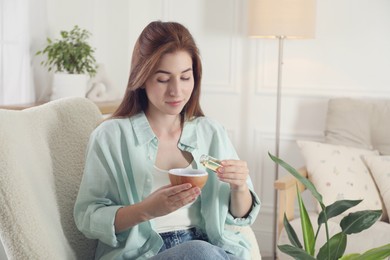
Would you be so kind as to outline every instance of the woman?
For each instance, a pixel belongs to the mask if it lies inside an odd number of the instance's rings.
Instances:
[[[75,221],[80,231],[90,238],[99,239],[96,255],[96,259],[182,259],[189,256],[193,259],[226,259],[249,258],[249,245],[240,235],[224,230],[224,224],[248,225],[254,222],[259,210],[259,200],[252,187],[246,162],[239,160],[224,128],[216,122],[204,116],[199,103],[202,69],[198,49],[189,31],[179,23],[155,21],[149,24],[140,35],[134,47],[128,86],[122,102],[112,118],[99,125],[92,134],[89,143],[84,174],[75,206]],[[173,168],[202,168],[198,160],[203,153],[224,160],[216,173],[210,171],[208,181],[202,190],[187,183],[175,186],[170,186],[167,171]]]

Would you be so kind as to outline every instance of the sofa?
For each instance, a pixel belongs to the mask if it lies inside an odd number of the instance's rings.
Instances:
[[[320,142],[308,140],[298,140],[297,143],[305,163],[304,167],[298,167],[301,175],[308,178],[323,197],[323,201],[326,206],[340,199],[363,200],[360,204],[351,208],[339,216],[328,220],[330,237],[341,231],[339,224],[341,219],[349,213],[362,210],[382,210],[382,216],[368,229],[356,234],[348,235],[345,254],[354,253],[362,253],[372,248],[381,246],[390,243],[390,226],[389,222],[390,210],[390,100],[339,98],[329,99],[324,132],[324,142]],[[297,186],[300,193],[305,191],[305,187],[289,174],[278,179],[275,183],[275,187],[278,191],[279,202],[278,215],[278,245],[290,244],[288,237],[283,225],[283,219],[284,213],[302,242],[302,235],[301,225],[298,211],[294,204],[297,196]],[[315,248],[317,253],[326,240],[324,225],[318,236]],[[317,202],[314,212],[310,212],[309,215],[315,231],[317,230],[317,219],[320,208]],[[280,251],[278,253],[278,259],[293,259]],[[306,191],[308,200],[311,194]]]
[[[0,109],[0,242],[0,259],[67,259],[93,259],[97,241],[88,239],[76,228],[73,217],[73,209],[84,167],[84,159],[89,136],[93,129],[102,121],[102,116],[97,106],[91,101],[85,98],[65,98],[20,111]],[[252,259],[261,259],[259,248],[254,233],[250,227],[226,226],[226,228],[242,234],[252,246]]]

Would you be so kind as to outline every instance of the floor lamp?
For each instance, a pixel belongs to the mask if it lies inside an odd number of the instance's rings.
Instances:
[[[277,78],[276,101],[276,115],[275,138],[275,156],[279,157],[280,139],[281,96],[282,88],[283,45],[285,39],[297,39],[314,38],[315,32],[316,0],[249,0],[249,4],[248,8],[249,12],[248,27],[249,36],[255,38],[269,38],[278,39],[278,63]],[[274,213],[273,236],[273,251],[274,257],[276,260],[277,232],[277,205],[278,201],[277,192],[275,189],[274,200]],[[274,180],[279,179],[279,172],[278,165],[275,163],[275,171]]]

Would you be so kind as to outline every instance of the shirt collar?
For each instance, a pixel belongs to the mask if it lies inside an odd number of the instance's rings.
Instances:
[[[150,142],[151,141],[156,137],[153,131],[152,130],[144,112],[141,112],[137,114],[131,117],[130,116],[130,121],[137,139],[138,145],[143,145]]]
[[[185,122],[184,125],[181,137],[179,143],[191,148],[196,149],[197,149],[197,137],[196,124],[197,120],[195,118],[194,120],[188,121]]]
[[[151,142],[156,136],[151,128],[146,116],[144,112],[140,112],[140,113],[131,117],[130,120],[135,133],[137,139],[138,145],[142,145]],[[184,122],[184,125],[181,137],[180,136],[179,144],[193,149],[197,149],[197,139],[196,124],[197,120],[196,119]],[[185,147],[179,147],[183,149]]]

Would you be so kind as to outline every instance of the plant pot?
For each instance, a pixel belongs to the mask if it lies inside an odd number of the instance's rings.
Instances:
[[[67,97],[86,97],[87,84],[88,80],[88,75],[84,74],[73,74],[59,73],[55,73],[53,79],[52,94],[50,99],[53,100],[62,98]]]

